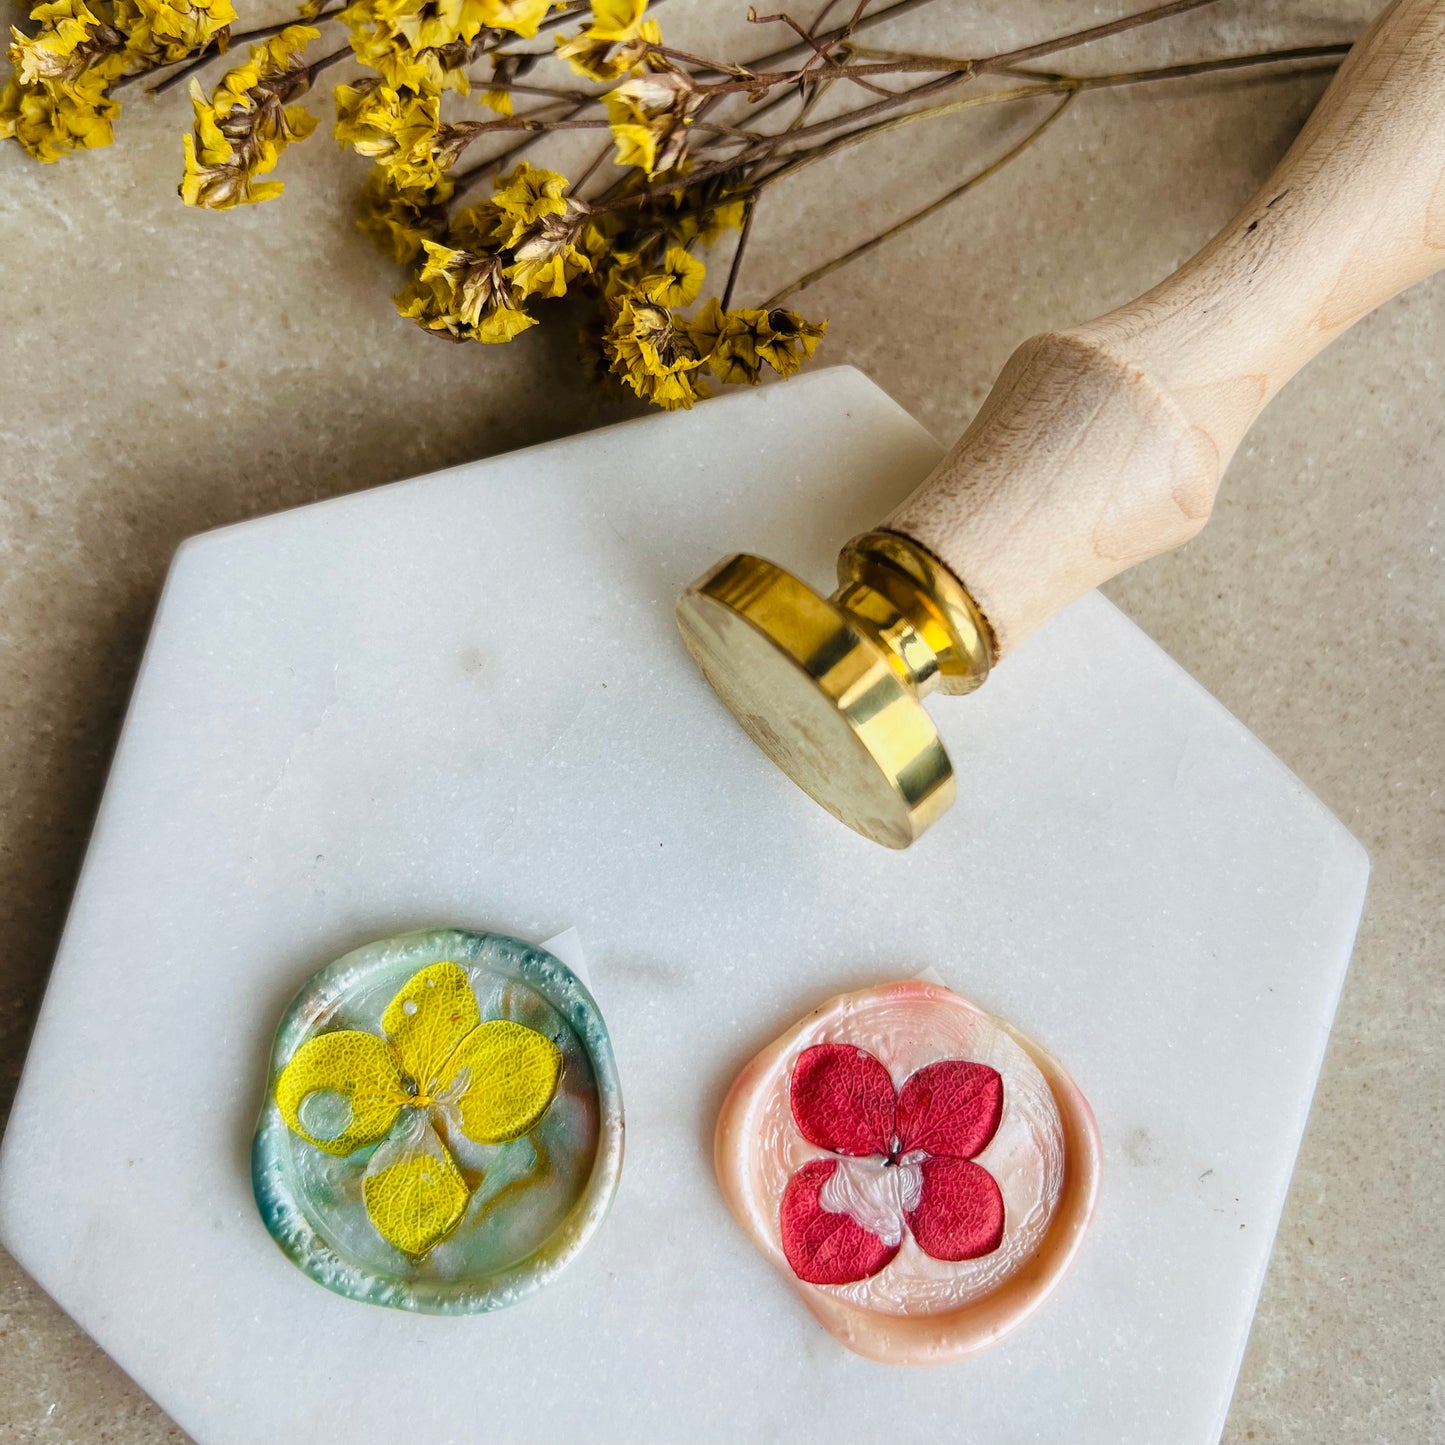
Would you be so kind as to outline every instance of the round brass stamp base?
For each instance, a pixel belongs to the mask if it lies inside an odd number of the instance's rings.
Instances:
[[[686,590],[676,607],[685,644],[712,687],[757,744],[808,794],[852,829],[888,847],[905,848],[950,806],[956,792],[952,769],[934,724],[917,697],[937,670],[930,646],[880,598],[856,581],[826,599],[779,566],[750,554],[728,557]]]

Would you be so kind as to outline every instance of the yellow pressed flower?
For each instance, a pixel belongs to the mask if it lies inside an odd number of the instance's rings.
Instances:
[[[400,315],[414,320],[426,330],[458,341],[475,340],[490,344],[508,341],[536,322],[522,309],[500,256],[458,249],[428,240],[422,243],[427,259],[416,279],[395,298]]]
[[[410,262],[420,253],[424,241],[438,239],[445,234],[447,225],[446,206],[453,188],[449,179],[430,190],[403,190],[396,187],[378,166],[372,172],[361,192],[357,225],[371,240],[381,254],[398,263]]]
[[[528,39],[535,37],[541,23],[553,6],[553,0],[475,0],[484,24],[492,28],[508,31]]]
[[[685,155],[689,128],[702,100],[691,79],[681,71],[671,71],[635,76],[615,87],[604,99],[616,148],[616,163],[642,169],[649,178],[678,165]]]
[[[566,178],[556,172],[522,162],[506,177],[495,184],[492,202],[508,229],[502,239],[502,246],[512,246],[545,216],[562,214],[567,208],[565,195],[568,185]]]
[[[681,246],[667,248],[662,272],[646,275],[638,284],[637,288],[641,294],[663,306],[675,309],[691,305],[700,292],[706,268],[703,262],[693,257]]]
[[[696,375],[703,359],[686,328],[677,325],[668,309],[635,296],[624,296],[604,334],[603,344],[614,374],[642,398],[665,409],[690,408],[696,400],[710,393]]]
[[[309,90],[312,74],[302,58],[304,47],[320,33],[310,26],[290,26],[251,50],[248,62],[225,73],[209,101],[197,81],[192,80],[191,95],[196,117],[194,133],[184,138],[185,168],[179,191],[186,204],[209,209],[225,209],[271,199],[284,190],[281,182],[256,180],[272,170],[285,147],[313,133],[318,121],[300,106],[286,104]]]
[[[593,271],[592,261],[577,243],[588,224],[588,208],[579,201],[569,200],[563,213],[543,215],[525,234],[512,242],[514,263],[505,270],[523,297],[538,294],[555,298],[565,294],[568,283],[579,273]]]
[[[310,1146],[339,1157],[371,1149],[362,1180],[362,1195],[369,1221],[388,1242],[416,1260],[445,1238],[464,1217],[472,1192],[447,1144],[459,1136],[480,1145],[501,1145],[536,1129],[552,1104],[562,1077],[563,1056],[551,1038],[506,1018],[483,1021],[472,984],[461,966],[449,961],[430,965],[413,975],[389,1003],[381,1018],[382,1036],[351,1029],[317,1033],[302,1043],[282,1070],[275,1085],[275,1102],[288,1128]]]
[[[117,27],[125,33],[127,53],[149,65],[174,64],[215,41],[217,49],[224,50],[229,36],[229,26],[237,17],[229,0],[115,0],[113,10]]]

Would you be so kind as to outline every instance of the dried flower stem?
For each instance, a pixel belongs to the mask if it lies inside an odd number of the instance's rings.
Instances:
[[[757,199],[755,194],[746,204],[745,218],[735,247],[720,303],[724,312],[730,307],[733,295],[740,272],[742,259],[752,228]]]
[[[986,92],[909,111],[848,132],[809,149],[759,179],[759,188],[859,143],[918,121],[940,118],[976,108],[1033,99],[1045,95],[1115,88],[1252,68],[1289,64],[1293,66],[1260,79],[1273,79],[1332,71],[1350,47],[1346,45],[1325,45],[1256,53],[1142,70],[1088,76],[1041,74],[1036,83]],[[1321,61],[1313,65],[1299,65],[1303,61]],[[788,154],[780,149],[773,156]]]
[[[1019,156],[1057,121],[1075,98],[1076,92],[1069,91],[1052,110],[1017,143],[994,161],[920,210],[911,214],[862,244],[806,273],[775,293],[763,303],[763,309],[770,310],[792,295],[853,261],[862,257],[985,182]]]
[[[496,156],[480,162],[455,176],[455,195],[459,197],[479,180],[497,171],[533,146],[548,133],[548,126],[535,131],[525,139]],[[576,104],[561,119],[566,120],[577,116],[585,106],[585,102]]]

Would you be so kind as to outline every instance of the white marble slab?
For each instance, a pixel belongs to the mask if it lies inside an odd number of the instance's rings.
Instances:
[[[1120,614],[1092,596],[1051,625],[975,697],[932,704],[961,776],[960,804],[910,852],[891,853],[850,834],[784,781],[721,710],[687,660],[670,616],[678,589],[725,551],[751,547],[822,583],[839,543],[884,512],[938,456],[937,444],[856,372],[831,373],[216,532],[183,547],[166,589],[0,1158],[0,1241],[201,1445],[531,1442],[935,1442],[1193,1445],[1218,1435],[1309,1105],[1366,885],[1363,851],[1284,767]],[[247,1154],[274,1023],[309,971],[364,940],[435,923],[543,936],[576,924],[615,1043],[628,1111],[628,1158],[611,1220],[567,1276],[516,1310],[462,1321],[395,1314],[329,1295],[292,1267],[265,1233],[248,1193]],[[824,1334],[733,1225],[712,1182],[709,1147],[716,1108],[737,1067],[799,1014],[835,991],[927,969],[1056,1051],[1095,1104],[1107,1152],[1101,1209],[1078,1268],[1043,1314],[997,1351],[939,1371],[892,1370],[854,1358]]]

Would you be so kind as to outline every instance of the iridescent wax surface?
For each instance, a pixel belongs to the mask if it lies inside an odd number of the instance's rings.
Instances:
[[[281,1248],[307,1275],[340,1294],[374,1304],[438,1314],[476,1313],[509,1306],[542,1286],[575,1256],[603,1221],[616,1188],[622,1161],[622,1100],[611,1044],[597,1004],[577,977],[546,950],[504,935],[441,928],[371,943],[343,956],[313,975],[287,1009],[278,1030],[252,1156],[253,1187],[262,1218]],[[548,1039],[561,1057],[555,1091],[535,1124],[517,1137],[485,1144],[468,1135],[455,1099],[473,1080],[464,1069],[433,1097],[398,1068],[401,1103],[384,1138],[341,1155],[288,1126],[277,1100],[277,1086],[297,1054],[325,1035],[353,1031],[387,1040],[387,1010],[417,983],[440,976],[454,977],[469,1022],[509,1021]],[[381,1165],[419,1153],[455,1190],[455,1222],[438,1241],[412,1253],[385,1238],[367,1201]],[[302,1098],[297,1112],[302,1129],[322,1141],[344,1131],[353,1106],[345,1093],[320,1087]],[[402,1202],[425,1209],[434,1201],[421,1194]],[[411,999],[396,1004],[413,1014]]]

